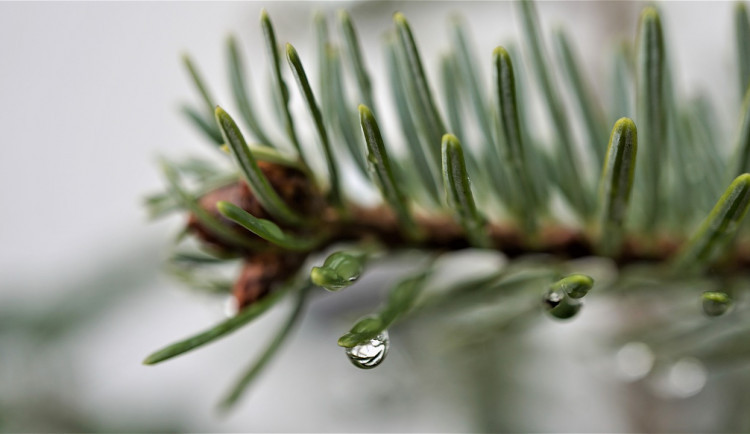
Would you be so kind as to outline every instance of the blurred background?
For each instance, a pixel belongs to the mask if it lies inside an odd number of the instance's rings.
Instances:
[[[180,216],[149,223],[141,198],[163,186],[155,163],[157,156],[213,155],[204,138],[178,111],[179,103],[198,101],[179,57],[189,51],[221,103],[232,109],[224,46],[229,31],[238,35],[257,95],[266,95],[266,63],[258,20],[261,7],[269,9],[280,42],[293,42],[306,64],[315,64],[311,19],[314,10],[326,13],[332,26],[337,8],[348,8],[356,22],[382,107],[388,105],[380,40],[396,10],[406,13],[431,73],[448,41],[444,29],[449,17],[458,12],[469,24],[489,83],[491,50],[497,45],[519,40],[516,4],[504,2],[360,2],[106,3],[0,3],[0,210],[0,431],[473,431],[477,430],[552,431],[721,431],[732,410],[750,404],[741,390],[721,409],[718,396],[726,397],[726,379],[692,373],[693,388],[660,393],[648,385],[629,382],[628,357],[648,361],[648,353],[638,348],[610,349],[595,345],[613,311],[593,301],[576,321],[563,324],[545,320],[522,337],[489,343],[470,355],[444,355],[433,342],[393,334],[390,358],[375,371],[360,371],[351,366],[335,339],[351,325],[352,315],[337,316],[338,307],[362,306],[360,312],[379,303],[376,291],[408,267],[392,265],[368,276],[356,289],[336,297],[318,297],[295,334],[235,411],[222,416],[215,404],[264,343],[285,312],[280,308],[229,338],[154,368],[140,365],[143,358],[153,350],[224,319],[224,300],[193,293],[160,272],[168,246],[186,220]],[[720,112],[718,118],[733,122],[736,108],[731,2],[669,2],[660,4],[679,87],[710,92]],[[607,55],[621,40],[634,40],[641,2],[541,2],[537,7],[545,33],[558,24],[566,27],[595,86],[604,93],[611,61]],[[308,119],[295,88],[292,92],[299,118]],[[483,375],[488,372],[500,372],[495,379]]]

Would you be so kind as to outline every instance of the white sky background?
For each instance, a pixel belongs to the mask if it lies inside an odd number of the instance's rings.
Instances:
[[[178,57],[185,50],[193,56],[221,104],[232,108],[225,66],[224,40],[228,31],[238,34],[257,97],[267,77],[258,19],[261,3],[0,3],[0,303],[21,300],[42,303],[67,283],[92,274],[103,261],[116,259],[124,251],[136,251],[156,268],[181,220],[147,224],[140,198],[161,187],[155,156],[207,152],[204,140],[177,112],[180,101],[199,102]],[[312,375],[291,361],[280,361],[253,393],[253,404],[228,419],[214,420],[211,407],[249,358],[261,332],[228,344],[219,344],[158,368],[143,368],[138,363],[148,351],[216,321],[215,306],[206,309],[204,301],[174,289],[175,285],[164,280],[148,284],[149,294],[131,298],[103,320],[97,330],[83,332],[72,345],[88,356],[86,362],[72,358],[81,381],[77,404],[127,420],[145,413],[154,416],[161,407],[185,417],[199,430],[294,430],[468,429],[464,424],[437,417],[441,403],[418,405],[417,416],[405,413],[389,422],[369,420],[360,408],[338,426],[327,425],[339,409],[329,403],[345,404],[354,399],[344,388],[363,374],[350,368],[338,348],[326,348],[319,361],[328,367]],[[682,87],[710,90],[729,117],[737,105],[730,3],[710,2],[661,4],[668,41],[672,46]],[[352,9],[374,75],[382,75],[380,33],[389,26],[393,10],[405,11],[430,69],[434,71],[436,56],[449,42],[442,32],[447,15],[460,7],[469,22],[485,67],[484,78],[489,83],[489,54],[494,46],[516,36],[516,11],[510,4],[485,2],[462,4],[443,2],[426,4],[409,3]],[[560,3],[538,5],[545,31],[558,22],[565,26],[586,63],[589,78],[608,72],[605,53],[618,38],[634,37],[638,7],[630,4]],[[280,43],[293,42],[310,72],[314,68],[315,55],[309,16],[315,8],[331,12],[350,3],[267,3]],[[284,394],[285,387],[322,388],[334,387],[328,402]],[[330,329],[333,337],[317,339],[308,332],[300,348],[313,348],[320,342],[334,341],[338,329]],[[299,423],[281,418],[286,400],[291,408],[300,409]],[[248,349],[233,361],[239,344]],[[123,406],[133,409],[121,414],[112,409]],[[338,386],[324,380],[342,377]],[[293,95],[299,101],[294,83],[289,80]],[[378,91],[383,92],[382,80],[376,80]],[[276,405],[256,405],[277,399]],[[607,430],[606,426],[592,425],[594,430]],[[605,81],[594,79],[600,90]],[[307,115],[298,105],[300,119]]]

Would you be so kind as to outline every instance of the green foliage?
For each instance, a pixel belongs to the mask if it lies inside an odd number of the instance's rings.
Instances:
[[[721,255],[725,254],[727,244],[732,241],[750,205],[750,174],[746,173],[737,177],[731,184],[716,204],[711,212],[706,218],[697,231],[685,245],[680,255],[676,260],[677,267],[683,271],[699,271],[714,263]]]
[[[619,251],[622,239],[623,227],[627,212],[636,165],[636,158],[638,145],[636,127],[632,120],[627,118],[621,118],[615,125],[612,131],[605,159],[599,187],[599,205],[601,210],[600,249],[605,255],[611,255]]]
[[[274,336],[270,343],[257,359],[252,363],[221,403],[222,408],[227,409],[231,407],[242,395],[262,371],[279,349],[301,317],[304,312],[304,308],[309,292],[309,286],[297,292],[293,310]]]
[[[168,190],[148,197],[147,207],[154,218],[176,211],[186,212],[219,243],[242,248],[240,252],[176,250],[169,269],[178,278],[207,292],[226,294],[232,283],[199,271],[233,260],[252,265],[257,253],[293,258],[315,255],[335,246],[321,265],[273,276],[268,293],[215,327],[150,355],[143,363],[154,364],[199,347],[252,322],[287,297],[295,297],[294,309],[267,347],[242,376],[223,404],[231,406],[277,353],[304,312],[310,287],[320,286],[334,292],[356,284],[374,257],[418,250],[430,263],[392,287],[380,309],[356,322],[337,342],[348,350],[365,344],[389,329],[422,320],[441,323],[445,316],[502,303],[508,311],[461,334],[459,346],[476,344],[512,329],[517,332],[543,311],[560,320],[581,315],[582,298],[636,296],[680,286],[680,297],[693,297],[710,317],[729,313],[735,293],[716,290],[732,282],[744,282],[747,260],[741,223],[750,203],[750,136],[750,27],[744,5],[737,6],[735,18],[739,85],[744,96],[731,159],[721,152],[721,132],[706,98],[685,96],[676,91],[660,11],[648,6],[641,15],[635,48],[625,43],[614,50],[612,77],[606,82],[612,102],[604,105],[583,73],[570,40],[563,30],[554,33],[554,56],[548,56],[533,3],[525,1],[518,4],[529,73],[525,74],[519,52],[511,42],[477,58],[464,23],[456,18],[449,24],[450,50],[440,60],[440,88],[446,110],[439,109],[414,32],[403,14],[397,13],[384,40],[385,68],[383,77],[368,70],[370,44],[361,44],[352,18],[345,12],[338,13],[338,43],[329,35],[325,15],[315,16],[318,76],[313,88],[296,48],[286,44],[287,64],[314,124],[320,147],[297,136],[277,40],[269,15],[263,10],[260,20],[269,60],[278,125],[292,146],[272,142],[256,114],[262,107],[251,94],[237,41],[230,37],[227,46],[232,94],[241,117],[258,144],[248,145],[236,121],[218,105],[190,58],[183,59],[202,101],[201,109],[184,106],[186,116],[213,144],[229,150],[237,169],[228,171],[196,160],[163,164]],[[282,192],[286,186],[272,186],[257,161],[293,167],[321,192],[322,209],[318,215],[302,216]],[[486,275],[470,275],[445,283],[439,273],[445,252],[471,246],[506,254],[509,263]],[[230,200],[218,199],[215,211],[200,201],[209,191],[243,181],[270,218],[260,218]],[[365,207],[344,188],[343,167],[352,163],[382,195],[381,206]],[[545,145],[526,119],[528,87],[536,85],[542,97],[542,112],[551,122],[551,143]],[[569,259],[595,255],[619,268],[619,278],[595,283]],[[313,171],[304,155],[322,151],[327,170],[324,174]],[[484,88],[479,58],[492,62],[493,86]],[[390,93],[395,107],[375,106],[375,88]],[[573,224],[563,220],[555,198],[560,198],[577,218]],[[718,358],[710,346],[697,348],[695,354]],[[386,111],[394,110],[398,125],[386,125]],[[581,130],[586,145],[578,148],[573,130]],[[645,318],[644,328],[667,320]],[[616,119],[607,145],[605,128]],[[574,107],[567,107],[563,92],[569,93]],[[392,139],[404,143],[401,154]],[[716,202],[729,179],[734,180]]]
[[[473,245],[480,247],[489,247],[489,241],[484,229],[485,221],[477,210],[466,169],[464,155],[461,144],[456,137],[450,134],[445,134],[442,141],[442,166],[444,186],[449,207],[453,209],[457,220],[465,230],[468,238]]]
[[[377,313],[365,317],[358,321],[347,334],[343,335],[338,341],[338,345],[346,348],[350,348],[374,338],[380,334],[411,309],[415,300],[423,288],[428,273],[419,273],[400,282],[390,291],[386,305]]]
[[[506,147],[503,153],[506,155],[506,164],[511,168],[510,172],[517,181],[519,196],[518,214],[522,216],[525,223],[524,227],[527,233],[533,233],[536,229],[535,215],[536,211],[536,200],[531,178],[525,159],[525,149],[519,121],[519,110],[516,101],[516,92],[513,65],[509,54],[505,48],[497,47],[493,53],[497,91],[498,110]]]
[[[419,231],[410,213],[406,199],[394,175],[394,171],[387,153],[380,130],[374,116],[368,107],[360,105],[359,110],[362,129],[367,147],[367,159],[370,170],[374,175],[376,184],[380,189],[383,197],[397,215],[405,234],[410,237],[419,237]]]
[[[581,163],[575,150],[568,114],[557,91],[543,44],[534,5],[529,1],[520,2],[524,36],[528,45],[534,72],[546,102],[544,106],[553,123],[556,141],[558,145],[556,158],[560,158],[561,163],[557,168],[559,185],[561,190],[581,217],[588,219],[592,211],[591,201],[587,188],[581,175],[582,171]]]
[[[317,104],[308,80],[306,74],[296,50],[291,44],[287,44],[286,47],[287,58],[312,117],[324,152],[329,174],[329,194],[331,203],[338,207],[342,207],[342,193],[339,179],[338,170],[320,109]]]
[[[270,62],[276,101],[282,112],[283,126],[294,148],[299,154],[300,159],[304,161],[304,156],[295,130],[293,120],[289,108],[289,102],[290,98],[288,88],[282,75],[281,68],[280,54],[273,26],[270,17],[264,8],[261,13],[260,21],[266,44],[266,49]]]
[[[224,110],[217,106],[215,112],[216,120],[220,127],[224,140],[228,145],[249,185],[259,202],[273,215],[283,221],[294,224],[304,224],[304,219],[290,208],[279,196],[259,167],[254,156],[244,139],[236,123]]]
[[[657,10],[651,6],[643,11],[639,25],[640,29],[638,36],[637,119],[641,133],[642,150],[639,164],[643,169],[638,179],[643,179],[641,193],[644,198],[644,229],[649,232],[655,232],[659,211],[659,207],[663,189],[662,178],[664,163],[667,159],[666,150],[666,124],[667,120],[665,94],[665,52],[661,22]]]
[[[396,12],[393,17],[396,28],[396,33],[406,69],[406,85],[416,97],[415,106],[420,108],[414,110],[424,140],[429,144],[426,152],[439,168],[440,150],[437,144],[441,142],[441,137],[447,132],[434,100],[417,46],[409,24],[404,15]]]
[[[568,297],[575,299],[579,299],[584,297],[593,286],[594,282],[592,278],[588,276],[580,274],[575,274],[566,277],[554,283],[551,287],[552,290],[563,290]]]
[[[223,239],[227,242],[237,244],[251,248],[260,248],[259,244],[231,229],[226,227],[216,218],[209,212],[201,207],[197,202],[197,198],[193,197],[184,190],[180,184],[179,173],[166,162],[162,162],[162,168],[169,186],[171,193],[182,206],[190,211],[198,220],[212,231],[217,236]]]
[[[287,288],[277,291],[245,309],[236,315],[199,334],[173,344],[153,353],[144,359],[143,363],[147,365],[157,364],[202,346],[233,332],[256,319],[281,300],[291,292],[299,291],[299,288],[294,288],[295,282],[290,282]]]
[[[322,236],[305,238],[296,236],[284,231],[276,224],[270,220],[262,219],[256,217],[230,202],[222,201],[217,203],[217,209],[223,216],[237,223],[254,234],[280,247],[293,251],[308,251],[313,249],[320,244]]]
[[[249,93],[248,85],[245,80],[247,72],[242,63],[237,43],[234,37],[230,36],[227,41],[227,48],[229,60],[230,79],[235,101],[245,121],[259,142],[272,147],[273,143],[269,139],[257,116],[253,107],[252,97]]]
[[[744,95],[746,92],[750,83],[750,21],[745,3],[737,2],[735,9],[735,38],[736,36],[735,46],[737,50],[738,74],[739,95]]]

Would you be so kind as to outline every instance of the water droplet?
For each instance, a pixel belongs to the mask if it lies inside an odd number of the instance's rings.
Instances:
[[[558,319],[569,319],[575,316],[580,310],[583,304],[579,301],[571,298],[567,296],[563,289],[549,289],[545,294],[543,298],[543,304],[549,315],[550,315]]]
[[[732,306],[733,302],[729,295],[723,292],[713,291],[707,291],[702,294],[702,305],[704,313],[709,316],[720,316],[726,313]]]
[[[225,299],[223,307],[223,311],[225,316],[229,318],[234,317],[238,313],[239,309],[237,301],[234,296],[230,296]]]
[[[356,366],[362,369],[371,369],[382,363],[386,356],[390,345],[388,332],[385,330],[367,343],[359,345],[346,349],[346,353],[351,362]]]
[[[653,367],[654,361],[654,355],[649,346],[640,342],[632,342],[625,345],[617,352],[616,359],[616,363],[618,370],[619,377],[625,381],[633,382],[641,379],[647,376]]]
[[[561,289],[554,290],[550,288],[545,294],[543,298],[543,302],[546,308],[550,310],[556,308],[565,297],[565,292]]]

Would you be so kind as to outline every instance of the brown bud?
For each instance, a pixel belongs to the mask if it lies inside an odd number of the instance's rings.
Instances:
[[[247,257],[241,272],[233,287],[233,294],[240,310],[261,298],[270,292],[275,285],[286,280],[295,273],[302,263],[306,255],[286,252],[275,253],[269,252],[263,252]]]
[[[314,184],[303,172],[296,168],[260,161],[258,165],[269,181],[272,187],[288,206],[302,215],[314,218],[320,214],[325,205],[323,197]],[[217,209],[216,204],[221,201],[231,202],[258,218],[269,219],[273,220],[272,216],[267,213],[243,179],[236,183],[224,186],[208,193],[199,199],[199,205],[209,213],[218,219],[229,228],[233,228],[246,236],[256,237],[233,222],[223,217]],[[191,214],[188,223],[188,229],[204,242],[216,249],[224,251],[243,252],[243,248],[215,235],[197,219],[195,215]],[[283,227],[280,222],[275,222]]]
[[[221,201],[225,201],[233,203],[247,210],[251,203],[252,194],[246,184],[242,181],[221,187],[208,193],[199,199],[199,206],[228,227],[232,227],[238,231],[244,231],[238,225],[222,216],[216,207],[216,204]],[[241,246],[232,244],[227,240],[216,235],[197,218],[194,213],[190,213],[187,225],[189,231],[209,246],[220,251],[234,251],[241,250]]]

